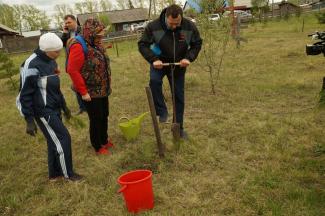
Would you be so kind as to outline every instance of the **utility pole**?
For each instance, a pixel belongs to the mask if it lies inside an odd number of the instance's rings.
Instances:
[[[231,0],[231,4],[230,8],[232,23],[232,36],[235,37],[236,35],[236,23],[234,11],[235,0]]]
[[[272,19],[274,16],[274,0],[272,0]]]
[[[152,4],[152,0],[150,0],[149,6],[149,10],[148,19],[149,21],[151,17],[151,10]]]
[[[156,0],[153,0],[154,14],[155,17],[157,13],[156,8]]]

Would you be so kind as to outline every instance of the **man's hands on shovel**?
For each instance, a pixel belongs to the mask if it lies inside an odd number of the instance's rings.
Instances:
[[[182,59],[180,62],[180,67],[184,67],[185,68],[189,66],[190,65],[190,61],[187,59]]]
[[[172,63],[164,63],[160,60],[157,60],[153,62],[153,67],[156,69],[161,69],[165,66],[167,66],[171,64]],[[183,59],[178,63],[174,63],[180,66],[181,67],[185,68],[189,66],[190,65],[190,61],[187,59]]]
[[[153,67],[156,69],[162,69],[163,67],[163,62],[159,60],[153,62]]]

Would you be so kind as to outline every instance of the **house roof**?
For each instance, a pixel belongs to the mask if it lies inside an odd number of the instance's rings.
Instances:
[[[202,11],[202,7],[201,9],[200,2],[202,0],[187,0],[185,3],[185,4],[183,9],[185,10],[189,8],[192,8],[199,13],[203,12]],[[245,8],[251,8],[252,6],[251,0],[236,0],[234,3],[234,7]],[[225,7],[229,7],[231,1],[229,0],[223,0],[223,6]]]
[[[300,7],[298,6],[297,5],[290,2],[285,2],[283,1],[279,3],[279,6],[286,5],[290,5],[296,7]]]
[[[244,6],[247,8],[251,8],[252,6],[251,0],[236,0],[234,4],[235,7],[239,7]]]
[[[9,33],[14,34],[19,34],[19,32],[12,29],[7,26],[4,25],[0,23],[0,29],[1,29]]]
[[[41,35],[41,31],[39,30],[34,31],[22,32],[22,35],[25,37],[31,37],[40,36]]]
[[[78,20],[81,25],[89,18],[92,17],[98,17],[98,16],[103,14],[108,16],[109,21],[113,24],[131,22],[146,20],[147,20],[148,16],[148,9],[142,8],[135,8],[133,9],[119,10],[100,12],[95,13],[81,14],[77,15]]]

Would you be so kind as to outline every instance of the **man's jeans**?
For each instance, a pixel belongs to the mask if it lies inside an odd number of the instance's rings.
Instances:
[[[157,115],[162,116],[167,115],[168,111],[165,103],[162,91],[162,85],[164,76],[166,75],[168,79],[170,86],[172,92],[172,79],[171,72],[170,68],[161,70],[155,69],[151,65],[150,72],[150,86],[152,93],[156,111]],[[176,122],[180,124],[182,129],[183,127],[184,104],[184,90],[185,74],[185,70],[179,70],[177,67],[174,73],[175,92],[176,114]]]

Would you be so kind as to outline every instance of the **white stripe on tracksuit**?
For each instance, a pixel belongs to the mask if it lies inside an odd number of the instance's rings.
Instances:
[[[37,56],[34,52],[25,62],[23,67],[20,68],[21,84],[21,90],[24,86],[24,82],[25,83],[27,77],[30,76],[39,74],[37,69],[29,69],[29,65],[31,61],[37,57]],[[18,109],[19,110],[21,115],[24,116],[22,112],[22,107],[20,101],[20,91],[16,99],[16,105]]]
[[[68,173],[67,175],[67,170],[65,162],[64,151],[63,152],[62,146],[54,131],[48,123],[44,117],[41,117],[40,119],[46,128],[52,139],[56,146],[57,150],[57,151],[59,154],[60,166],[61,164],[62,171],[65,178],[69,178]]]

